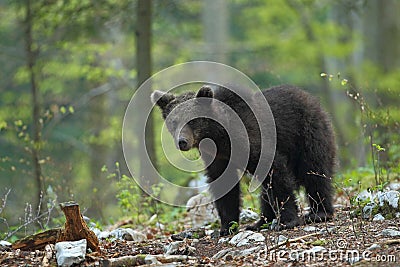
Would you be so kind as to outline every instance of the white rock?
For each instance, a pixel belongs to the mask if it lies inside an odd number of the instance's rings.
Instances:
[[[184,245],[185,242],[183,241],[174,241],[176,242],[172,242],[164,247],[165,254],[170,255],[171,255],[178,251],[180,247]]]
[[[154,255],[146,255],[144,260],[145,262],[145,264],[161,264]]]
[[[231,255],[233,254],[231,254],[233,250],[232,248],[228,248],[228,249],[221,250],[217,252],[217,253],[212,256],[212,259],[219,259],[223,258],[229,254]]]
[[[12,245],[10,242],[3,240],[0,241],[0,246],[9,247],[13,246]]]
[[[289,238],[283,235],[279,235],[277,239],[277,243],[279,243],[286,242],[288,239]]]
[[[396,218],[400,218],[400,212],[396,212],[395,215]]]
[[[372,212],[373,210],[376,206],[376,204],[372,202],[368,203],[364,206],[362,213],[362,217],[365,219],[369,219],[372,215]]]
[[[165,229],[165,225],[159,222],[156,222],[155,227],[160,229],[163,230]]]
[[[240,214],[240,222],[244,224],[247,223],[253,222],[259,220],[260,216],[255,212],[251,210],[247,209],[243,209]]]
[[[324,228],[318,231],[319,234],[325,234],[334,232],[336,228],[335,226],[331,226],[333,227]]]
[[[389,229],[384,229],[381,233],[383,236],[388,237],[400,237],[400,231],[391,229],[387,228]]]
[[[383,192],[378,192],[376,197],[377,197],[380,206],[383,206],[386,201],[390,206],[391,206],[396,209],[398,208],[398,205],[400,196],[400,192],[391,190],[393,191]]]
[[[96,233],[95,231],[95,233],[99,240],[100,239],[106,239],[110,236],[110,232],[108,231],[101,231],[100,233]]]
[[[262,246],[256,246],[243,250],[239,250],[231,248],[225,249],[218,252],[211,258],[214,259],[222,259],[228,256],[229,255],[233,257],[247,256],[253,254],[254,254],[260,251],[265,248]]]
[[[315,232],[319,230],[319,228],[312,226],[305,226],[303,229],[304,231],[309,232]]]
[[[374,216],[372,220],[375,221],[382,221],[386,219],[384,218],[386,217],[382,216],[383,215],[379,213],[375,215]]]
[[[228,237],[223,237],[218,240],[218,244],[228,243],[228,242],[230,238]]]
[[[137,231],[130,228],[118,228],[110,232],[108,238],[114,238],[116,239],[129,241],[140,242],[147,240],[147,236],[142,233]]]
[[[399,191],[400,189],[400,183],[390,183],[388,187],[390,187],[388,188],[392,190]]]
[[[76,241],[64,242],[60,242],[56,243],[55,247],[56,253],[56,257],[58,266],[67,267],[71,266],[74,264],[78,264],[84,260],[85,258],[87,243],[86,239],[81,239],[83,240]]]
[[[100,235],[102,231],[99,229],[95,227],[89,227],[89,228],[99,239],[99,235]]]
[[[229,242],[229,244],[237,246],[237,247],[254,243],[264,242],[265,241],[265,237],[260,233],[256,233],[252,231],[242,231],[244,232],[240,232],[233,237]]]
[[[366,249],[370,251],[372,251],[380,248],[382,247],[378,244],[372,244],[371,246]]]
[[[363,258],[359,256],[356,257],[352,257],[348,258],[348,262],[352,265],[358,262]]]
[[[363,202],[367,201],[369,201],[367,200],[372,201],[374,198],[373,194],[369,191],[367,190],[365,190],[361,192],[357,195],[356,200],[356,201]]]
[[[214,234],[215,230],[205,230],[205,234],[208,236],[210,236]]]
[[[270,228],[272,230],[274,230],[279,226],[278,221],[277,219],[273,219],[271,223]]]
[[[187,202],[186,207],[187,207],[188,215],[191,220],[193,227],[200,227],[207,224],[214,222],[218,218],[218,214],[216,209],[213,204],[212,200],[208,192],[202,193],[194,196],[190,198]]]

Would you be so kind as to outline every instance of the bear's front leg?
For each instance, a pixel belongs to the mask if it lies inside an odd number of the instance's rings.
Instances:
[[[208,181],[209,185],[209,189],[211,193],[221,221],[220,236],[224,236],[232,233],[228,230],[234,222],[239,223],[240,205],[240,190],[239,177],[236,169],[228,169],[228,163],[227,161],[215,159],[213,163],[207,168]]]
[[[220,232],[220,236],[224,236],[232,234],[237,230],[229,228],[235,223],[239,223],[240,208],[240,187],[237,183],[232,190],[231,190],[221,198],[216,200],[215,203],[221,222]]]

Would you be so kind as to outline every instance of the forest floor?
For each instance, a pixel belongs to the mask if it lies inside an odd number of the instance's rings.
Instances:
[[[175,258],[164,257],[165,247],[174,242],[169,234],[162,233],[156,229],[150,228],[145,230],[148,240],[141,242],[100,240],[101,251],[88,253],[80,266],[128,266],[126,261],[114,260],[135,256],[135,261],[131,261],[131,266],[146,264],[153,261],[152,266],[345,266],[349,265],[362,266],[400,266],[400,237],[392,237],[381,234],[384,229],[398,230],[400,226],[400,220],[396,219],[380,221],[369,221],[356,218],[350,219],[350,211],[344,208],[337,211],[333,220],[329,222],[310,225],[316,227],[314,231],[306,230],[304,225],[294,229],[279,231],[261,231],[265,238],[265,242],[237,247],[227,242],[219,242],[220,239],[207,236],[197,239],[185,239],[175,253]],[[0,247],[0,266],[57,266],[55,257],[54,246],[48,246],[47,250],[35,251],[28,251],[14,250],[10,248]],[[223,249],[231,252],[222,257],[215,258],[215,254]],[[248,249],[253,251],[247,255],[238,255]],[[283,242],[277,241],[282,235],[289,240]],[[145,259],[145,255],[157,255],[152,258]]]

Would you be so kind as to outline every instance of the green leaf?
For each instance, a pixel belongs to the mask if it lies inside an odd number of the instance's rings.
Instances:
[[[5,121],[0,121],[0,131],[7,128],[7,122]]]

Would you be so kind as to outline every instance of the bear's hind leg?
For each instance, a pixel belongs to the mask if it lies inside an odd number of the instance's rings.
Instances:
[[[294,188],[295,190],[294,180],[293,176],[284,163],[286,158],[276,155],[271,172],[263,183],[263,189],[261,195],[261,219],[253,225],[247,228],[251,230],[260,230],[264,224],[269,223],[276,219],[278,224],[271,227],[275,230],[288,229],[300,225],[300,220],[298,216],[298,208],[295,201]]]

